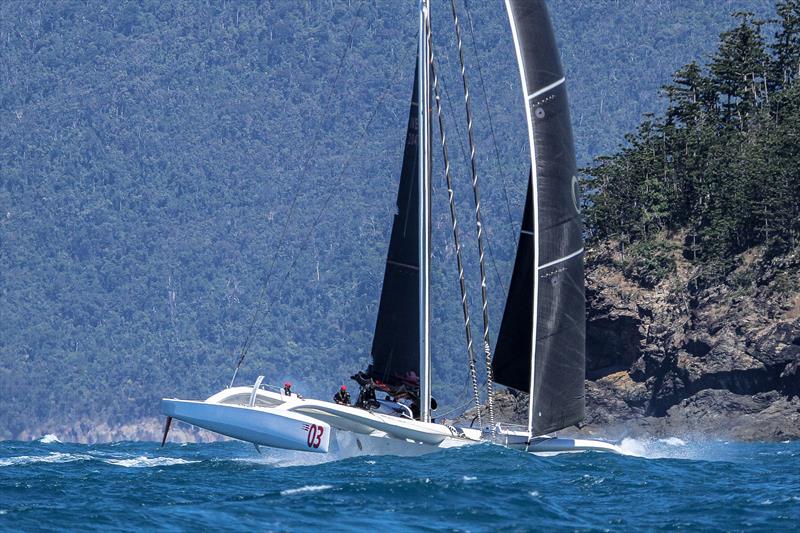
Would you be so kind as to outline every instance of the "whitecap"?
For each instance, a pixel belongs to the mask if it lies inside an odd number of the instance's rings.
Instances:
[[[283,496],[287,496],[301,493],[323,491],[332,488],[332,485],[307,485],[299,488],[282,490],[280,493]]]
[[[477,480],[477,477],[473,476],[468,476],[464,475],[462,479],[464,480],[462,481],[472,481]]]
[[[180,458],[160,457],[151,458],[144,456],[140,456],[135,458],[121,459],[103,459],[103,461],[109,464],[130,468],[143,468],[178,465],[196,463],[200,461],[185,460]]]
[[[36,440],[43,444],[60,444],[62,443],[55,434],[46,434],[43,436]]]
[[[0,459],[0,467],[7,466],[16,466],[37,463],[62,463],[86,460],[92,460],[91,456],[79,454],[72,454],[53,452],[47,455],[25,456],[17,456]]]
[[[530,496],[535,497],[539,497],[540,493],[537,491],[530,491],[529,494]]]

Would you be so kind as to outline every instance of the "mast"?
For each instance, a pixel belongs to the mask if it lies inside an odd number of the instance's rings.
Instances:
[[[528,130],[531,167],[530,181],[532,196],[530,205],[530,212],[524,214],[532,216],[532,224],[533,250],[532,265],[534,273],[538,270],[539,260],[539,229],[537,169],[533,124],[530,107],[526,100],[525,110]],[[527,428],[529,437],[533,437],[534,390],[535,380],[538,310],[538,293],[539,283],[534,282],[532,288],[532,315],[530,365],[528,417]],[[527,79],[517,26],[509,0],[505,2],[512,33],[523,90],[527,87]],[[525,94],[527,101],[529,95]]]
[[[420,174],[419,185],[419,260],[420,274],[419,278],[420,326],[420,421],[429,422],[431,418],[430,410],[431,396],[430,347],[430,305],[429,298],[430,276],[430,246],[431,152],[430,67],[430,50],[429,46],[430,14],[428,0],[420,0],[419,37],[419,55],[418,59],[419,85],[418,91],[419,99],[418,111],[419,115],[419,170]]]

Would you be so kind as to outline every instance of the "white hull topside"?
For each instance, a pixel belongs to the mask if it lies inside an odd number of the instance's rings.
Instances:
[[[355,407],[301,397],[262,389],[258,385],[254,387],[234,387],[223,390],[204,401],[162,399],[161,410],[164,415],[225,436],[267,447],[316,453],[334,452],[345,455],[419,455],[443,449],[487,442],[487,432],[476,429],[421,422],[404,417],[378,413]],[[526,432],[497,428],[495,442],[502,445],[535,453],[552,453],[594,450],[623,453],[617,446],[601,441],[547,437],[529,440]]]

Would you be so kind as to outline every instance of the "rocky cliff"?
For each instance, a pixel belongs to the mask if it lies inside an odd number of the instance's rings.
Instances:
[[[630,274],[630,258],[623,257],[616,245],[606,243],[587,252],[587,423],[577,432],[612,437],[652,435],[657,436],[697,434],[712,437],[765,441],[800,437],[800,252],[772,259],[763,258],[761,249],[754,249],[740,257],[740,266],[723,281],[703,288],[699,270],[681,255],[679,246],[674,247],[672,271],[661,280],[652,283]],[[505,392],[498,397],[500,416],[517,423],[524,420],[528,398]]]

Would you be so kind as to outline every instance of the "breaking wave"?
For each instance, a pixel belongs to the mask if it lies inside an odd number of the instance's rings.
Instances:
[[[47,434],[36,440],[39,442],[43,444],[60,444],[62,443],[56,435],[52,434]]]
[[[104,463],[130,468],[147,468],[163,466],[168,466],[198,463],[201,461],[197,460],[188,460],[179,458],[163,457],[153,457],[139,456],[139,457],[124,459],[103,459]]]
[[[82,454],[53,452],[45,455],[28,455],[4,457],[0,458],[0,467],[22,466],[31,464],[42,463],[48,464],[67,463],[81,461],[97,461],[112,465],[133,468],[141,468],[178,465],[196,463],[201,461],[169,457],[151,457],[141,456],[129,458],[110,458],[101,454]]]
[[[310,485],[304,486],[297,488],[291,489],[287,489],[280,491],[281,496],[286,496],[303,493],[312,492],[317,492],[330,489],[334,486],[330,485],[326,485]]]

